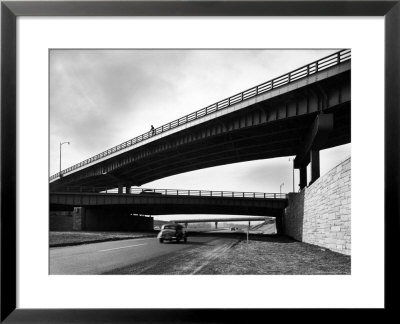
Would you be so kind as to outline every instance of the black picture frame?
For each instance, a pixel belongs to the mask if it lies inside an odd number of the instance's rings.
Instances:
[[[42,1],[2,1],[1,6],[1,296],[1,322],[12,323],[94,323],[163,322],[186,323],[214,322],[236,322],[244,314],[251,312],[252,319],[265,315],[263,310],[215,309],[217,310],[170,309],[16,309],[16,225],[16,99],[16,19],[20,16],[380,16],[385,18],[385,202],[385,310],[396,309],[396,298],[391,298],[396,291],[399,281],[396,267],[389,266],[389,262],[398,255],[398,250],[392,256],[389,251],[390,247],[397,244],[396,240],[399,236],[399,179],[400,79],[400,1],[257,1],[166,1]]]

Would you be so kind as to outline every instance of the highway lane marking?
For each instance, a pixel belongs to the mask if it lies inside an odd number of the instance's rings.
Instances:
[[[101,250],[97,252],[102,252],[114,250],[127,248],[132,247],[140,246],[142,245],[146,245],[146,243],[142,244],[140,244],[127,246],[114,248],[102,250]]]
[[[148,237],[134,237],[123,239],[122,239],[119,241],[126,240],[126,241],[133,240],[143,240],[154,239],[157,237],[155,236],[152,236]]]

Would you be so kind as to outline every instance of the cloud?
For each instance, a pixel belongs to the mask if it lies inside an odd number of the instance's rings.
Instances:
[[[51,174],[58,171],[58,142],[67,140],[72,142],[63,159],[63,165],[71,165],[145,132],[149,130],[151,123],[156,127],[239,92],[328,54],[334,51],[282,51],[260,50],[52,50],[50,56],[50,155]],[[267,171],[260,170],[263,176],[268,177]]]

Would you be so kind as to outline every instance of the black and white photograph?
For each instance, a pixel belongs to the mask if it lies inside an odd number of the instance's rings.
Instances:
[[[397,307],[394,291],[398,278],[392,249],[397,247],[399,204],[399,106],[400,0],[388,1],[249,1],[127,1],[3,0],[1,7],[1,228],[0,322],[75,323],[228,323],[269,319],[268,315],[291,310],[308,318],[307,312],[374,309],[380,318]]]
[[[48,51],[49,67],[49,275],[351,275],[351,50],[346,48],[315,49],[64,49],[53,48]]]

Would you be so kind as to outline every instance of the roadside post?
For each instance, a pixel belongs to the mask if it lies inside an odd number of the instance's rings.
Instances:
[[[249,234],[250,224],[250,220],[249,222],[247,232],[247,245],[249,242]]]

